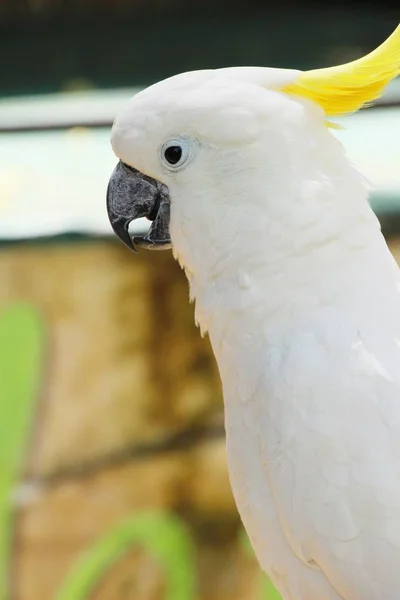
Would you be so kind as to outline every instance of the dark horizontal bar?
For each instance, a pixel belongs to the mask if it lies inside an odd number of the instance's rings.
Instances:
[[[72,122],[36,124],[29,125],[25,124],[20,126],[16,125],[6,126],[0,126],[0,133],[24,133],[35,132],[58,131],[63,131],[78,127],[96,129],[111,128],[113,122],[108,120],[106,121],[78,122]]]

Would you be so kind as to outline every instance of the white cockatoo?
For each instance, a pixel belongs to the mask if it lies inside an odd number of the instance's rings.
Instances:
[[[367,183],[346,157],[345,149],[332,133],[329,118],[352,112],[377,99],[388,82],[400,73],[400,25],[384,44],[367,56],[345,65],[310,71],[244,67],[188,72],[168,79],[139,92],[117,118],[112,129],[112,147],[120,160],[111,177],[107,195],[108,216],[117,235],[131,247],[170,248],[188,276],[197,321],[203,334],[208,332],[219,368],[223,388],[229,472],[237,506],[259,561],[285,600],[400,600],[400,274],[369,205]],[[153,222],[146,236],[130,239],[129,222],[145,215]],[[400,131],[393,131],[400,145]]]

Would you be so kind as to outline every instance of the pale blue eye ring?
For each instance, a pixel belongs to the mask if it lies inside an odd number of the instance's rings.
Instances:
[[[171,139],[164,143],[160,150],[160,158],[164,165],[170,170],[178,170],[189,162],[193,156],[194,145],[192,140],[182,137],[177,137]]]

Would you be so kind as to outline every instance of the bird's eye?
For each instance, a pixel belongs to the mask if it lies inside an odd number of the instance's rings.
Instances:
[[[193,157],[196,145],[192,139],[178,136],[176,139],[171,139],[162,146],[160,153],[161,160],[168,169],[172,170],[176,170],[182,167]]]
[[[182,148],[178,145],[172,145],[167,147],[164,151],[164,156],[166,161],[171,165],[175,165],[181,160],[182,154]]]

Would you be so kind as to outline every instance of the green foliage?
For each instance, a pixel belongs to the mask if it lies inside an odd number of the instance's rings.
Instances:
[[[281,597],[274,587],[272,583],[267,577],[262,574],[261,591],[261,600],[281,600]]]
[[[31,423],[39,381],[43,346],[43,330],[37,314],[30,306],[14,305],[0,313],[0,600],[5,600],[10,596],[9,585],[10,553],[12,534],[12,494],[18,480],[31,428]]]
[[[109,533],[91,548],[81,559],[74,568],[57,595],[55,600],[86,600],[105,575],[108,568],[134,545],[139,545],[158,560],[165,573],[166,591],[165,600],[196,600],[197,596],[195,567],[193,555],[194,551],[190,537],[178,519],[170,514],[155,512],[141,513],[125,522]]]

